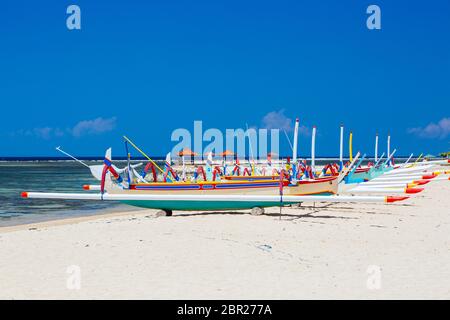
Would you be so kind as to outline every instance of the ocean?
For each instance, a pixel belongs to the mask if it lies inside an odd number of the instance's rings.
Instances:
[[[122,204],[96,201],[68,201],[40,199],[25,199],[20,196],[20,192],[27,191],[56,192],[87,192],[81,189],[84,184],[96,184],[100,183],[91,176],[89,169],[73,161],[9,161],[0,163],[0,176],[2,180],[0,191],[0,226],[5,226],[44,221],[61,218],[92,215],[100,212],[119,211],[133,208]],[[88,162],[89,165],[95,162]]]

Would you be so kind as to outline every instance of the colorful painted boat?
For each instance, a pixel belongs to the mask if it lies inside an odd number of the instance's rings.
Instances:
[[[132,184],[127,187],[124,187],[112,181],[109,174],[106,178],[104,190],[111,194],[165,194],[194,195],[199,194],[222,195],[238,194],[241,195],[276,195],[280,194],[280,186],[284,195],[319,195],[336,194],[338,189],[338,182],[337,177],[328,177],[316,179],[296,181],[295,184],[286,179],[279,180],[232,181],[228,180],[214,181],[184,182],[156,182]]]

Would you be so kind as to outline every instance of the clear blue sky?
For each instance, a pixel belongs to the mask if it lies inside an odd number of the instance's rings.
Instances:
[[[293,120],[298,116],[304,126],[318,125],[317,151],[318,155],[338,155],[339,123],[354,131],[354,147],[372,155],[375,131],[380,132],[380,148],[384,150],[386,133],[391,130],[393,146],[402,154],[426,152],[433,153],[449,150],[450,106],[450,5],[449,0],[423,1],[390,0],[308,1],[118,1],[92,0],[52,1],[18,1],[0,3],[0,103],[2,122],[0,129],[0,156],[56,156],[55,146],[61,145],[78,155],[100,155],[109,145],[122,154],[123,146],[121,136],[126,133],[152,155],[164,155],[175,144],[169,140],[172,130],[183,127],[191,130],[194,120],[203,120],[205,128],[234,128],[263,125],[263,119],[269,112],[280,112]],[[81,7],[81,30],[68,30],[66,26],[66,9],[71,3]],[[368,30],[366,9],[372,3],[381,7],[381,30]],[[301,136],[299,153],[309,155],[309,137]],[[282,153],[289,153],[289,148],[282,134]]]

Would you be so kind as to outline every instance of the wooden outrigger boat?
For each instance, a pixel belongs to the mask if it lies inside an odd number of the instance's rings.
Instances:
[[[165,211],[167,215],[171,215],[173,210],[217,210],[250,209],[254,212],[261,213],[265,207],[284,206],[308,201],[333,203],[338,202],[375,202],[390,203],[407,199],[407,196],[346,196],[336,195],[339,183],[348,171],[344,171],[338,176],[301,180],[291,179],[297,175],[288,175],[285,171],[281,171],[278,179],[262,180],[229,180],[225,179],[214,181],[180,181],[177,175],[167,162],[163,171],[156,163],[128,139],[124,137],[126,141],[147,157],[151,164],[149,167],[155,167],[163,173],[165,182],[148,182],[140,176],[134,179],[133,174],[138,175],[134,167],[130,165],[130,160],[126,169],[119,169],[113,165],[111,157],[111,149],[107,150],[103,166],[88,166],[95,177],[101,178],[101,186],[88,186],[84,189],[101,191],[96,193],[53,193],[23,192],[22,197],[29,198],[117,201],[139,207],[161,209]],[[207,168],[207,172],[211,174],[211,168]]]
[[[417,186],[422,186],[428,183],[438,175],[443,173],[446,174],[450,173],[446,171],[440,171],[428,172],[427,170],[432,169],[433,165],[442,164],[442,160],[437,161],[433,164],[429,163],[418,163],[419,158],[413,163],[408,163],[414,154],[411,154],[406,162],[399,165],[394,165],[393,156],[396,151],[390,152],[390,138],[388,135],[388,155],[387,160],[380,164],[384,156],[384,152],[378,159],[378,133],[375,140],[375,164],[370,163],[366,166],[361,165],[363,159],[359,162],[353,170],[351,170],[344,180],[345,184],[340,184],[339,193],[350,194],[392,194],[397,193],[410,194],[422,192],[425,188],[417,188]],[[341,153],[340,157],[342,165],[343,132],[343,126],[341,126],[341,136],[340,145]],[[352,157],[352,133],[350,133],[349,146],[350,160]]]
[[[203,176],[204,181],[177,181],[175,178],[176,174],[171,170],[170,165],[166,161],[166,170],[163,171],[166,177],[168,171],[172,173],[173,182],[156,182],[135,183],[130,178],[128,183],[124,182],[112,169],[111,154],[111,149],[108,149],[105,156],[105,168],[103,169],[102,180],[100,191],[106,191],[110,194],[160,194],[195,195],[231,195],[235,194],[244,195],[279,195],[281,189],[285,195],[314,195],[321,194],[323,195],[336,194],[338,189],[338,177],[330,177],[314,180],[296,181],[291,181],[288,176],[282,171],[281,175],[275,180],[257,180],[253,181],[245,180],[241,181],[227,180],[228,179],[208,181],[205,173]],[[212,169],[207,167],[206,172]]]
[[[163,182],[131,184],[127,186],[124,180],[113,167],[111,159],[111,148],[106,154],[102,172],[102,182],[101,186],[85,187],[85,189],[94,190],[100,189],[100,193],[58,193],[22,192],[21,197],[27,198],[78,200],[118,201],[130,205],[147,208],[161,209],[171,216],[173,210],[181,210],[185,211],[196,210],[219,210],[252,209],[252,213],[262,213],[265,207],[283,206],[295,204],[307,201],[335,203],[344,202],[373,202],[390,203],[407,199],[407,196],[348,196],[326,195],[307,195],[306,192],[316,193],[318,184],[328,183],[331,195],[337,187],[337,178],[322,179],[318,182],[294,184],[284,177],[278,181],[256,181],[250,183],[246,181],[211,181],[193,183],[189,182]]]

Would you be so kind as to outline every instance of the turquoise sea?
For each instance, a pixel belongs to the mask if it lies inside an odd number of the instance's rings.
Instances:
[[[0,188],[0,227],[11,225],[49,220],[68,217],[96,214],[100,212],[115,211],[133,208],[128,206],[111,202],[66,200],[28,199],[21,198],[20,193],[24,191],[59,192],[87,192],[82,189],[83,184],[96,184],[100,183],[91,176],[89,169],[73,161],[13,161],[11,162],[0,162],[0,176],[2,180]],[[88,162],[89,165],[95,162]]]

